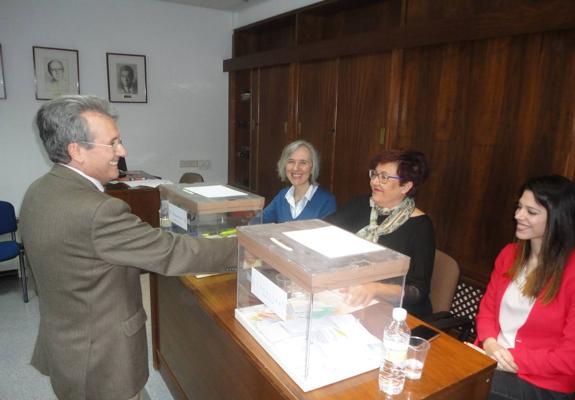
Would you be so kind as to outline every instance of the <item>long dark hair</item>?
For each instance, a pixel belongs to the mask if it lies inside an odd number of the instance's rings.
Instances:
[[[525,191],[531,191],[538,203],[546,209],[547,213],[546,227],[536,267],[528,277],[523,290],[525,296],[536,298],[541,295],[542,303],[547,304],[553,300],[559,291],[565,265],[570,254],[575,247],[575,185],[571,180],[559,175],[549,175],[529,179],[521,188],[520,195]],[[529,258],[532,250],[529,240],[519,240],[519,247],[517,255],[512,267],[508,273],[509,277],[514,278],[519,274]]]

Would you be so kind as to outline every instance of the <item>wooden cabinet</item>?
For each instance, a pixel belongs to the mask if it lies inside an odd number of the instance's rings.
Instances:
[[[257,116],[256,153],[250,163],[250,187],[269,199],[281,185],[275,175],[275,165],[283,145],[298,137],[311,141],[319,150],[323,160],[320,183],[333,191],[340,206],[356,195],[369,190],[366,170],[370,159],[385,148],[410,148],[423,151],[428,159],[432,175],[416,197],[417,205],[432,217],[436,229],[437,247],[455,257],[467,277],[487,282],[496,255],[514,236],[513,212],[519,186],[529,176],[552,173],[575,177],[575,3],[571,0],[516,0],[502,1],[460,0],[445,2],[430,0],[328,0],[237,29],[234,34],[234,58],[224,61],[224,70],[229,71],[232,84],[243,70],[258,74],[259,94]],[[230,143],[240,133],[230,124]]]
[[[300,64],[298,69],[297,92],[297,107],[296,112],[297,118],[297,137],[312,143],[320,155],[320,171],[319,182],[323,186],[331,190],[332,182],[333,150],[336,133],[336,123],[335,119],[336,111],[337,76],[337,61],[328,60]]]
[[[341,58],[339,62],[336,138],[334,147],[333,180],[332,190],[337,199],[338,204],[342,205],[349,201],[355,195],[369,191],[368,165],[372,158],[386,148],[386,143],[389,131],[387,114],[391,81],[391,52]]]
[[[251,153],[253,137],[252,132],[253,123],[252,110],[252,70],[239,71],[234,73],[234,79],[230,79],[230,96],[234,100],[230,102],[229,113],[230,117],[229,126],[229,130],[234,132],[234,136],[230,136],[229,145],[228,168],[228,179],[229,183],[235,186],[246,189],[251,189],[251,184],[250,173],[252,169],[250,166],[253,158]]]
[[[293,122],[291,107],[293,102],[292,78],[292,73],[289,65],[282,65],[273,67],[257,69],[257,100],[254,104],[255,132],[254,151],[255,157],[252,162],[253,172],[252,177],[256,184],[251,186],[257,193],[265,197],[268,203],[283,185],[279,178],[277,172],[277,161],[285,144],[289,141],[289,132]]]

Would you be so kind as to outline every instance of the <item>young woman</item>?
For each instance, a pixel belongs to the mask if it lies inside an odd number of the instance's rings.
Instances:
[[[317,180],[319,173],[319,157],[314,147],[306,141],[300,140],[288,144],[283,150],[281,157],[277,164],[278,174],[281,180],[290,182],[291,186],[281,190],[263,211],[263,223],[276,223],[317,218],[321,219],[336,211],[336,201],[334,196],[328,191],[318,186]]]
[[[507,245],[497,257],[489,285],[480,305],[477,321],[478,342],[489,356],[498,362],[491,389],[490,399],[571,399],[575,390],[575,184],[565,177],[554,175],[530,179],[523,185],[515,214],[517,243]]]

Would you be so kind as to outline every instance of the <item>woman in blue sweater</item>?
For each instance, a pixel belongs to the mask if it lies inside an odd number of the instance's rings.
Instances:
[[[282,154],[277,164],[278,174],[281,180],[290,182],[291,186],[280,190],[263,212],[263,223],[279,223],[297,220],[320,218],[321,219],[337,211],[335,197],[328,191],[318,186],[317,179],[319,172],[319,157],[317,152],[311,144],[302,140],[298,140],[289,144],[283,149]]]

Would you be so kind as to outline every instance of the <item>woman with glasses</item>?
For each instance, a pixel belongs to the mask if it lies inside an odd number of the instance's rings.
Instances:
[[[491,279],[481,303],[477,317],[477,340],[488,355],[497,361],[498,367],[493,377],[489,399],[493,400],[506,399],[514,400],[525,399],[572,399],[575,392],[575,183],[564,177],[556,175],[529,179],[523,186],[515,212],[517,242],[506,246],[497,257]]]
[[[361,237],[407,255],[411,258],[404,291],[403,306],[410,313],[421,318],[432,313],[429,292],[435,253],[434,229],[430,218],[415,205],[414,196],[427,177],[428,169],[423,153],[416,151],[389,150],[377,156],[371,161],[369,173],[371,194],[361,196],[354,199],[327,220],[332,223],[356,234]],[[399,286],[375,282],[347,289],[349,303],[353,305],[367,305],[376,298],[385,298],[387,294],[397,294]]]
[[[281,190],[263,211],[263,223],[276,223],[317,218],[321,219],[335,212],[336,208],[335,197],[328,191],[318,186],[317,180],[319,173],[319,157],[314,147],[309,142],[298,140],[289,144],[283,149],[282,154],[277,164],[278,175],[283,182],[289,181],[292,185]]]

